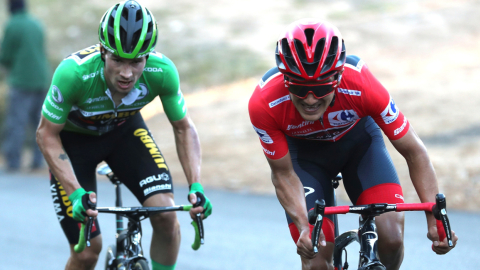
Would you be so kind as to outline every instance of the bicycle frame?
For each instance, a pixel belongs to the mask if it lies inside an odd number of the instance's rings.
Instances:
[[[342,262],[342,253],[345,248],[354,241],[358,242],[360,246],[359,259],[359,269],[365,269],[372,266],[385,267],[378,258],[377,253],[377,242],[378,238],[374,216],[368,216],[365,218],[359,217],[359,229],[357,230],[348,231],[335,238],[334,257],[334,267],[339,270],[343,269]]]

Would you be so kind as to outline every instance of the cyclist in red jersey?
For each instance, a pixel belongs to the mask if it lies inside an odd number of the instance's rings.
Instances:
[[[277,67],[271,69],[263,77],[253,93],[249,103],[250,119],[258,135],[265,154],[272,171],[272,178],[278,198],[285,210],[291,233],[302,261],[302,269],[333,269],[332,259],[334,236],[334,226],[332,217],[325,218],[320,241],[321,247],[318,255],[314,254],[310,238],[312,226],[308,224],[307,213],[317,199],[325,199],[327,206],[333,204],[333,190],[330,179],[342,172],[346,191],[353,204],[386,203],[403,203],[403,194],[394,166],[386,149],[380,129],[384,132],[399,153],[406,158],[412,182],[422,202],[435,202],[435,195],[439,192],[435,173],[425,147],[388,92],[371,73],[363,60],[356,56],[346,54],[344,42],[338,29],[331,24],[314,19],[304,19],[292,23],[277,44],[275,56]],[[377,218],[379,255],[382,262],[389,269],[399,269],[403,258],[403,241],[404,219],[403,213],[388,213]],[[428,228],[428,237],[433,243],[433,250],[438,254],[446,254],[450,249],[445,241],[439,241],[436,229],[436,221],[432,214],[426,213]],[[458,238],[453,231],[454,245]]]

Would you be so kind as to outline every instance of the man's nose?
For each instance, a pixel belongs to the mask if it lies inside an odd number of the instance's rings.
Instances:
[[[304,100],[305,103],[309,105],[313,105],[318,102],[319,99],[315,98],[313,94],[311,93],[310,92]]]
[[[133,74],[131,66],[129,64],[126,64],[122,65],[122,66],[120,70],[120,75],[125,78],[131,78]]]

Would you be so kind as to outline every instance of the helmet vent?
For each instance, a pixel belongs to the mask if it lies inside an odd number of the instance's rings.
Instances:
[[[313,76],[318,66],[319,61],[313,61],[313,63],[309,63],[307,59],[305,50],[301,41],[297,39],[295,39],[295,43],[294,41],[296,51],[302,65],[304,69],[308,76]]]
[[[302,63],[308,63],[305,50],[301,41],[297,39],[294,40],[295,48],[296,50],[299,58]]]
[[[325,38],[321,38],[317,43],[315,50],[314,56],[314,60],[315,62],[319,62],[323,53],[325,45]]]
[[[276,47],[275,51],[275,55],[276,65],[277,65],[279,69],[285,70],[286,68],[281,60],[281,57],[280,57],[278,49],[279,44],[278,41]]]
[[[310,47],[312,46],[314,31],[315,33],[314,29],[310,28],[305,29],[304,31],[307,41],[308,46]]]
[[[346,56],[346,51],[343,39],[342,42],[342,51],[338,61],[336,65],[336,67],[339,67],[345,64]]]
[[[136,21],[140,21],[142,18],[142,10],[140,9],[138,9],[136,13]]]
[[[321,71],[321,73],[325,72],[331,68],[335,60],[337,55],[338,45],[338,37],[334,36],[332,38],[328,53]]]
[[[296,63],[292,53],[289,46],[288,45],[288,41],[285,37],[281,42],[283,55],[284,55],[285,61],[288,66],[288,68],[294,72],[294,73],[301,74]]]
[[[115,37],[114,28],[114,24],[115,16],[117,11],[118,5],[112,10],[110,17],[108,18],[108,22],[106,27],[108,28],[108,35],[107,33],[108,38],[108,42],[111,47],[115,50],[116,50],[116,45],[114,35]]]

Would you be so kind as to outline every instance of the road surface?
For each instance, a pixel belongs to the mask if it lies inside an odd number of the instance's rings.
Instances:
[[[177,270],[191,270],[300,269],[300,261],[289,233],[282,208],[275,197],[234,193],[226,191],[207,189],[206,191],[214,206],[213,214],[205,222],[205,244],[197,252],[189,248],[195,236],[187,213],[178,213],[182,234],[181,249],[177,265]],[[63,269],[69,253],[67,243],[56,217],[51,200],[48,176],[21,174],[9,175],[0,171],[0,204],[3,209],[0,220],[0,253],[3,259],[0,269]],[[405,240],[405,258],[401,269],[477,269],[480,262],[477,243],[480,243],[480,234],[474,232],[480,227],[480,214],[453,211],[449,211],[449,216],[452,227],[460,238],[456,249],[444,256],[438,256],[431,251],[429,242],[426,237],[426,227],[423,213],[416,212],[406,213]],[[114,241],[115,228],[114,216],[109,214],[101,214],[100,221],[104,244],[96,269],[103,269],[106,247]],[[98,206],[114,206],[113,184],[99,176],[98,187]],[[358,217],[352,214],[340,216],[340,231],[355,229]],[[348,249],[350,269],[355,269],[358,259],[358,245],[354,243]],[[151,232],[149,221],[143,221],[143,245],[148,254]],[[175,187],[176,204],[186,204],[186,187]],[[138,206],[138,201],[124,188],[124,206]]]

